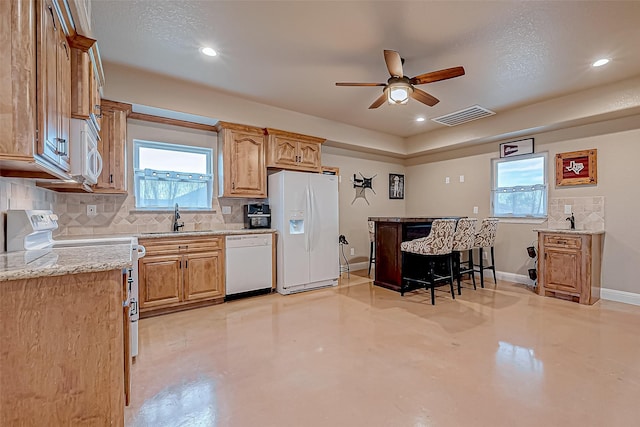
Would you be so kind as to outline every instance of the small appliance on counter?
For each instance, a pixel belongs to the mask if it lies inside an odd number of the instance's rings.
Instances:
[[[263,204],[256,203],[252,204],[248,204],[244,206],[244,227],[247,229],[252,229],[271,228],[271,212],[268,204]]]

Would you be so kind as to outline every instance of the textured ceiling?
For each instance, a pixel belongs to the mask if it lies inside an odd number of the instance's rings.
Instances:
[[[99,41],[103,61],[125,64],[208,85],[220,91],[262,103],[390,134],[405,137],[444,127],[429,120],[418,124],[413,120],[418,116],[432,118],[477,104],[500,113],[512,108],[640,75],[640,1],[618,2],[529,1],[525,2],[458,1],[454,2],[382,1],[171,1],[149,0],[122,1],[92,0],[94,32]],[[383,57],[383,49],[395,49],[405,58],[404,71],[409,76],[460,65],[465,67],[466,75],[455,79],[419,86],[442,101],[433,108],[412,100],[405,106],[383,105],[374,111],[367,108],[380,94],[380,87],[335,87],[335,82],[386,82],[388,76]],[[206,44],[220,52],[216,58],[203,57],[197,50]],[[589,66],[598,57],[612,57],[612,64],[597,69]]]

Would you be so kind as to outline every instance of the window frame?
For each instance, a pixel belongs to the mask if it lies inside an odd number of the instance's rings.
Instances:
[[[490,208],[491,216],[502,219],[527,220],[546,220],[548,216],[549,190],[549,181],[548,172],[549,164],[548,157],[548,152],[539,152],[523,155],[500,158],[493,158],[491,162],[491,169]],[[543,177],[544,195],[544,215],[528,215],[506,214],[498,214],[495,210],[496,195],[498,190],[497,183],[498,165],[502,163],[506,163],[529,159],[533,158],[543,158]],[[512,187],[499,187],[501,188],[508,188],[527,187],[525,184]],[[530,187],[536,186],[541,184],[534,184]]]
[[[143,211],[156,211],[173,210],[173,207],[161,207],[157,206],[153,207],[144,206],[140,206],[138,200],[138,195],[139,191],[138,184],[138,179],[136,179],[136,173],[140,171],[140,148],[146,148],[159,149],[169,151],[189,153],[202,154],[206,156],[206,163],[207,171],[205,175],[209,177],[207,181],[207,193],[209,196],[207,202],[208,206],[203,208],[184,206],[180,206],[180,210],[191,211],[207,211],[213,209],[213,202],[215,178],[213,173],[214,167],[213,162],[214,156],[214,152],[212,148],[166,142],[153,141],[135,138],[133,141],[133,180],[135,209]],[[197,173],[195,172],[187,172],[181,171],[178,173]]]

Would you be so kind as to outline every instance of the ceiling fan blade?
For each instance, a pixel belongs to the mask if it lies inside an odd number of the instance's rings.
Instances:
[[[387,97],[386,93],[384,91],[383,94],[372,103],[369,107],[369,109],[373,109],[377,108],[383,104],[386,101]]]
[[[338,86],[354,86],[358,87],[362,86],[366,87],[375,86],[386,86],[386,83],[335,83],[337,87]]]
[[[419,75],[410,79],[410,83],[416,85],[430,83],[453,78],[461,76],[465,74],[465,71],[463,67],[459,66],[460,67],[455,67],[432,72],[427,73]]]
[[[384,50],[384,56],[387,67],[389,72],[391,76],[402,78],[403,74],[402,60],[398,52],[391,50]]]
[[[429,106],[433,106],[437,104],[439,100],[431,95],[417,88],[413,88],[413,91],[410,96],[420,102]]]

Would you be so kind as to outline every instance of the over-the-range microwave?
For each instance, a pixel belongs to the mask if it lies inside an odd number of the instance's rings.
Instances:
[[[96,131],[87,121],[80,119],[71,119],[70,136],[70,152],[71,174],[74,179],[89,185],[96,184],[99,177],[102,171],[103,161],[98,149],[98,136]]]

